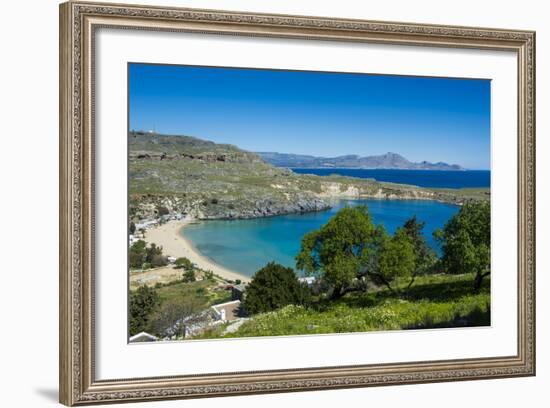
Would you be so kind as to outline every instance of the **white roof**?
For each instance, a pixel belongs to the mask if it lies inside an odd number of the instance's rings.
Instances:
[[[217,311],[219,311],[219,308],[222,308],[226,306],[233,305],[238,305],[242,302],[239,300],[234,300],[236,301],[231,301],[219,304],[214,305],[210,306]]]
[[[155,341],[159,339],[157,337],[145,332],[141,332],[137,334],[131,337],[130,337],[129,341],[132,342],[134,342],[140,340],[142,340]]]

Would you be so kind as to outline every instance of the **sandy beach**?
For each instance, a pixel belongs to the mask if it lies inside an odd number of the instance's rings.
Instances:
[[[217,275],[223,278],[231,280],[239,279],[243,282],[249,282],[251,278],[226,268],[216,263],[199,253],[188,240],[181,236],[179,230],[194,221],[182,220],[179,221],[173,220],[162,225],[151,228],[146,231],[144,240],[149,243],[154,243],[163,247],[163,254],[175,257],[185,257],[197,265],[200,269],[212,271]]]

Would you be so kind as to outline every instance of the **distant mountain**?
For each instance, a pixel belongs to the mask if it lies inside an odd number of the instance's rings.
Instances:
[[[419,162],[412,162],[398,154],[389,152],[383,155],[369,156],[362,157],[357,155],[347,155],[329,158],[305,155],[289,154],[273,152],[256,152],[264,161],[278,167],[295,168],[351,168],[374,169],[401,169],[424,170],[438,170],[453,171],[466,170],[457,164],[449,164],[442,162],[433,163],[425,161]]]

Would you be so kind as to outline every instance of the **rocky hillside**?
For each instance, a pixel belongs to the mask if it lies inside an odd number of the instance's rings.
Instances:
[[[294,177],[292,172],[274,167],[264,162],[258,155],[238,149],[234,146],[217,144],[187,136],[170,136],[153,134],[129,133],[130,214],[142,219],[162,212],[184,213],[200,219],[231,218],[250,218],[282,214],[325,210],[330,207],[327,203],[310,191],[303,191],[293,188],[282,188],[277,183],[282,179]]]
[[[129,150],[129,164],[130,216],[136,220],[169,213],[186,214],[198,219],[251,218],[303,212],[320,211],[329,208],[331,199],[344,197],[354,198],[427,199],[458,203],[471,199],[488,199],[487,190],[437,190],[387,183],[381,183],[371,180],[337,176],[298,175],[287,169],[276,167],[267,163],[257,154],[244,151],[234,146],[219,144],[187,136],[173,136],[132,132],[128,134]]]
[[[208,162],[258,163],[263,163],[263,161],[257,154],[244,151],[232,145],[226,144],[219,144],[189,136],[180,136],[164,135],[135,131],[129,133],[129,153],[130,159],[143,159],[147,158],[168,159],[183,159],[200,160]]]

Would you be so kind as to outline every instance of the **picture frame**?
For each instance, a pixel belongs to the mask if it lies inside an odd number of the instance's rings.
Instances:
[[[60,402],[69,406],[95,403],[124,402],[334,389],[342,388],[528,376],[535,374],[535,32],[529,31],[387,22],[160,7],[71,1],[60,5],[60,255],[60,349]],[[96,183],[96,105],[95,72],[96,32],[102,28],[144,32],[216,34],[240,37],[313,41],[318,40],[348,44],[362,43],[395,46],[437,47],[452,50],[486,50],[512,52],[517,60],[517,269],[517,352],[512,355],[436,360],[344,365],[229,372],[196,373],[184,375],[97,379],[96,300],[96,192],[101,186]]]

